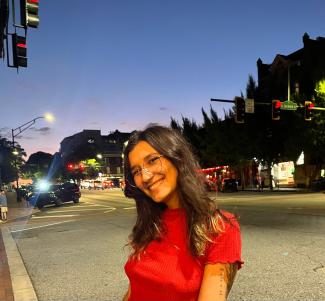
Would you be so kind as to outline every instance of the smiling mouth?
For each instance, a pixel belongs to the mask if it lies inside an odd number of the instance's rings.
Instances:
[[[163,180],[164,179],[160,179],[156,181],[150,185],[148,187],[149,190],[155,189],[156,187],[160,185],[160,184]]]

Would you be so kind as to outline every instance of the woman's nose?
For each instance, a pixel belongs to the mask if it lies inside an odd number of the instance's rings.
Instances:
[[[143,168],[141,173],[142,179],[143,182],[147,182],[148,181],[152,178],[153,174],[148,170],[144,168]]]

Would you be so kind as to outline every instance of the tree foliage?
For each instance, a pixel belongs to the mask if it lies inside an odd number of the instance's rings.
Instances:
[[[30,156],[26,162],[22,169],[26,177],[33,178],[42,178],[47,176],[52,165],[53,159],[53,155],[43,152],[39,151],[30,155]]]
[[[15,150],[12,146],[12,142],[5,138],[0,137],[0,186],[3,183],[9,183],[13,181],[17,178],[18,172],[21,168],[24,162],[23,157],[27,155],[22,147],[19,144],[15,143]]]

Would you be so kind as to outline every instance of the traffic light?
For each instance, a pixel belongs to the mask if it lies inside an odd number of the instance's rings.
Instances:
[[[39,9],[39,1],[37,0],[20,0],[20,4],[21,12],[20,10],[21,21],[21,25],[25,28],[30,27],[34,28],[38,28],[39,22],[39,17],[38,13]]]
[[[73,171],[74,167],[73,163],[67,163],[67,169],[69,172]]]
[[[85,165],[82,163],[80,163],[79,166],[79,171],[82,172],[85,170]]]
[[[310,101],[305,101],[304,108],[305,108],[304,119],[307,121],[311,121],[313,116],[313,112],[314,104]]]
[[[236,111],[235,120],[236,123],[244,123],[245,121],[245,102],[244,98],[240,97],[236,97],[235,100]]]
[[[280,120],[280,117],[281,109],[280,109],[282,104],[281,101],[277,100],[272,100],[272,120]]]
[[[18,36],[17,34],[13,34],[12,37],[13,60],[14,67],[27,67],[27,52],[26,41],[26,37]]]

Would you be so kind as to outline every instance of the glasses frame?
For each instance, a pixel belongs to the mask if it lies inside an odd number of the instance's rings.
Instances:
[[[129,177],[131,178],[131,182],[130,179],[126,178],[126,182],[128,182],[128,183],[131,187],[135,188],[139,187],[135,184],[134,176],[129,172],[128,178]],[[144,171],[148,174],[153,175],[153,174],[149,169],[144,167],[145,161],[144,163],[143,161],[142,166],[140,169],[140,174],[142,177],[142,172]],[[161,158],[165,156],[163,155],[158,155],[157,153],[157,158],[155,158],[160,160],[161,168],[162,171],[162,165]],[[153,155],[155,154],[150,154]]]

